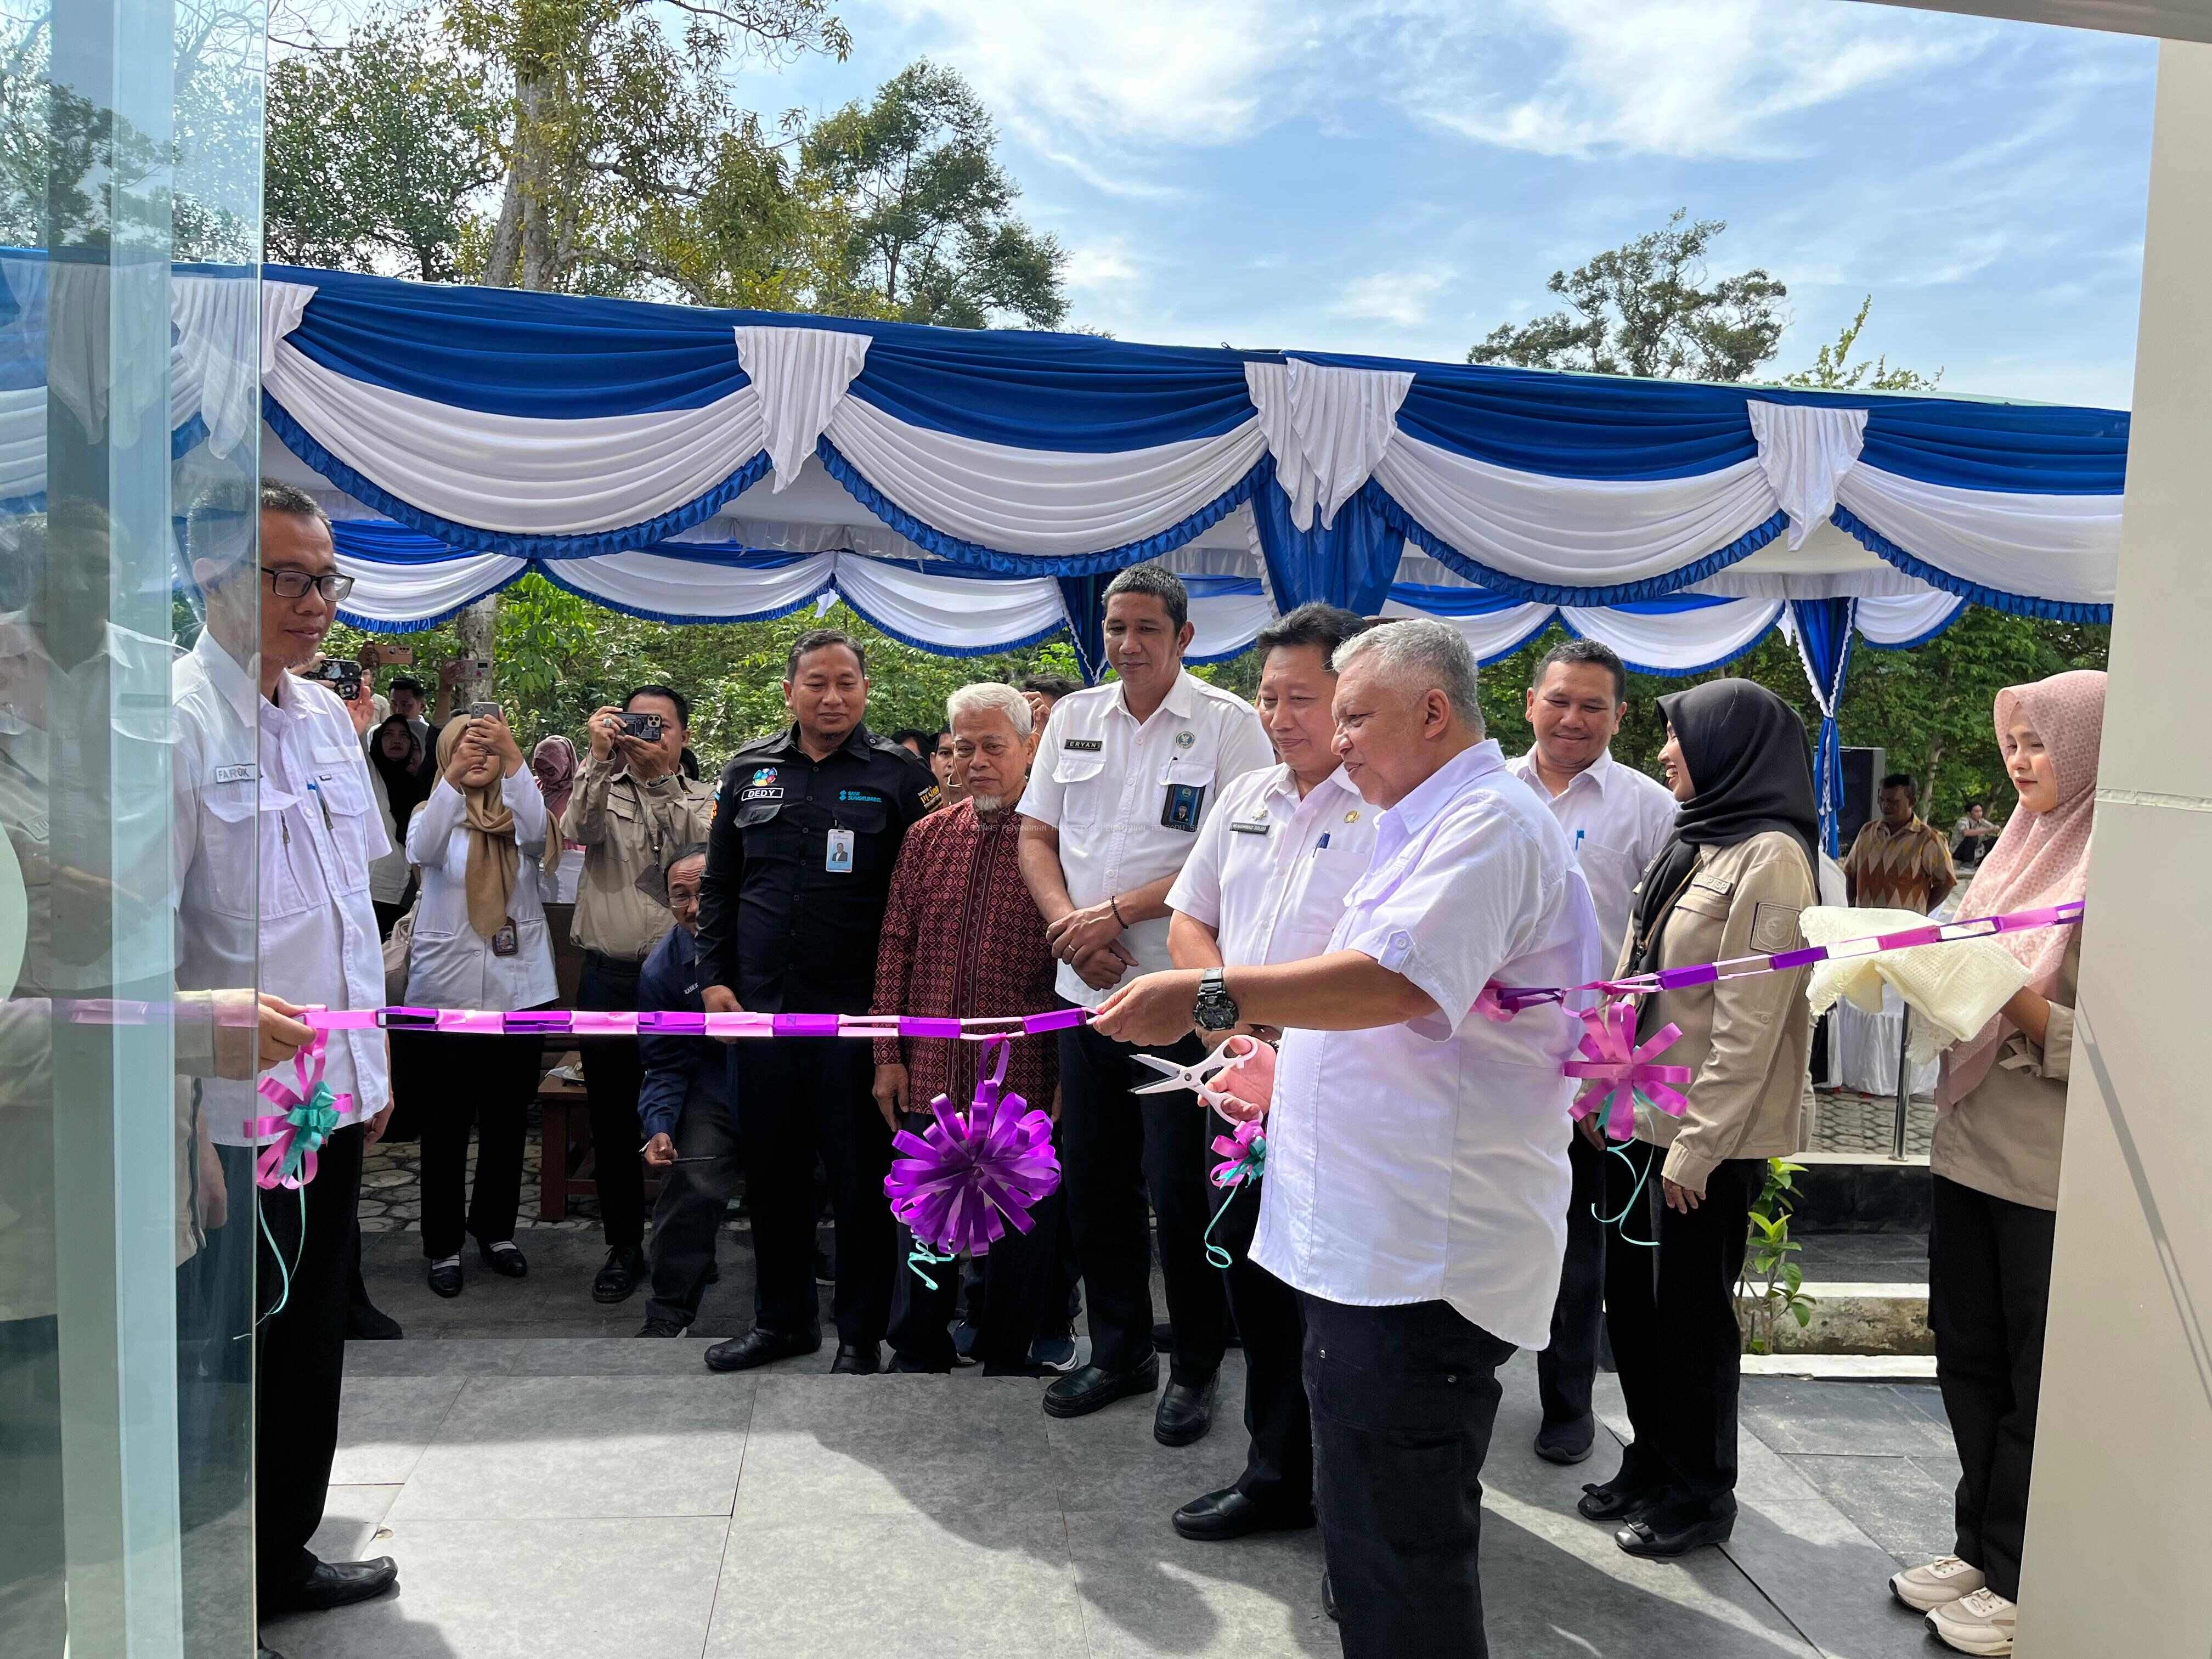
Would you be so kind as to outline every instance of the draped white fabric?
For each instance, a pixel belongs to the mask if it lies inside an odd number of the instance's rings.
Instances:
[[[1249,646],[1261,630],[1276,619],[1277,611],[1266,594],[1193,598],[1189,609],[1194,635],[1187,654],[1190,659],[1205,662],[1233,657]]]
[[[1968,602],[1958,596],[1936,589],[1927,589],[1917,594],[1859,599],[1853,620],[1859,632],[1870,644],[1893,647],[1920,640],[1947,625]]]
[[[1717,666],[1751,646],[1776,624],[1784,602],[1748,599],[1701,610],[1669,614],[1644,614],[1615,608],[1564,608],[1559,614],[1566,627],[1576,634],[1607,645],[1626,661],[1646,671],[1685,673]]]
[[[643,552],[550,562],[544,567],[556,581],[633,615],[708,621],[762,616],[795,609],[831,586],[840,556],[826,553],[774,569],[737,569]]]
[[[853,607],[879,627],[906,640],[970,652],[1006,647],[1048,635],[1061,625],[1066,613],[1059,587],[1051,578],[983,581],[957,574],[957,566],[942,574],[928,574],[904,566],[851,556],[840,556],[836,568],[836,586]]]
[[[197,394],[197,408],[208,428],[208,447],[216,457],[227,456],[258,429],[260,377],[271,368],[277,343],[298,325],[314,294],[313,286],[271,280],[257,283],[243,270],[238,275],[217,276],[179,271],[172,280],[172,315],[176,330],[175,367],[191,375]]]
[[[1756,460],[1685,478],[1644,481],[1581,480],[1520,472],[1476,460],[1413,438],[1401,429],[1375,467],[1375,478],[1419,522],[1467,557],[1520,581],[1590,588],[1659,578],[1732,544],[1771,518],[1778,509],[1774,495]]]
[[[1857,461],[1863,447],[1867,410],[1748,399],[1746,410],[1757,443],[1761,468],[1790,521],[1789,543],[1793,549],[1801,546],[1812,528],[1826,520],[1834,507],[1837,483]]]
[[[1322,525],[1330,525],[1342,503],[1362,488],[1396,432],[1396,415],[1413,382],[1412,373],[1319,365],[1292,357],[1283,363],[1249,362],[1243,366],[1248,389],[1277,465],[1277,482],[1291,500],[1293,521],[1302,530],[1311,528],[1317,507]]]
[[[763,406],[775,494],[795,482],[835,409],[864,366],[870,337],[853,331],[749,325],[734,328],[738,356]]]
[[[1440,617],[1462,633],[1480,662],[1487,663],[1515,652],[1549,625],[1558,614],[1555,606],[1533,603],[1480,616]],[[1387,600],[1379,613],[1385,617],[1418,617],[1430,614],[1395,600]]]
[[[433,565],[403,566],[351,559],[341,554],[337,561],[342,572],[355,578],[356,586],[341,609],[342,617],[357,625],[381,626],[403,629],[428,626],[510,582],[528,568],[526,560],[500,555],[464,556]]]
[[[1898,547],[1955,578],[2000,592],[2021,593],[2023,581],[2038,599],[2109,605],[2114,596],[2121,511],[2118,495],[2033,495],[1952,489],[1926,483],[1862,464],[1844,475],[1837,485],[1837,501]]]
[[[902,422],[858,397],[848,397],[836,408],[826,431],[832,443],[876,489],[929,526],[986,548],[1029,556],[1072,556],[1134,544],[1168,530],[1230,490],[1260,459],[1265,442],[1257,418],[1214,437],[1121,452],[1094,453],[1028,449],[970,440]]]

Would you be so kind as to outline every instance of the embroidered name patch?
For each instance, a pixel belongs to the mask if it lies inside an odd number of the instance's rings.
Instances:
[[[781,799],[785,794],[785,790],[780,787],[748,788],[741,793],[741,802],[749,802],[758,799]]]
[[[257,781],[258,776],[258,763],[242,763],[216,768],[213,776],[215,783],[221,784]]]
[[[1228,827],[1232,833],[1249,834],[1265,836],[1270,832],[1272,826],[1269,823],[1263,821],[1243,822],[1231,820]]]
[[[1101,752],[1103,746],[1103,739],[1068,738],[1062,741],[1062,750],[1073,752]]]

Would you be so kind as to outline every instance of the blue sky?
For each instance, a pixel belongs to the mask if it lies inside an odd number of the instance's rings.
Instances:
[[[1871,292],[1875,309],[1863,345],[1928,373],[1942,368],[1944,390],[2119,406],[2130,402],[2155,54],[2148,41],[1823,0],[842,0],[854,57],[744,74],[738,90],[762,110],[835,107],[924,53],[963,70],[998,118],[1026,216],[1070,248],[1071,319],[1146,341],[1358,351],[1453,361],[1493,325],[1547,310],[1548,274],[1661,223],[1675,206],[1729,222],[1714,268],[1763,265],[1790,285],[1792,322],[1777,367],[1802,367]]]

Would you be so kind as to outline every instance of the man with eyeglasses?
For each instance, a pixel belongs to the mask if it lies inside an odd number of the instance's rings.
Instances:
[[[277,1010],[373,1008],[383,1002],[383,961],[368,871],[390,848],[361,747],[358,717],[327,688],[288,672],[313,659],[353,582],[337,571],[328,519],[309,495],[265,478],[256,494],[242,483],[218,488],[193,505],[185,532],[192,574],[207,603],[205,629],[173,674],[173,843],[180,991],[250,986],[259,981],[288,999]],[[233,1328],[257,1336],[256,1557],[262,1614],[323,1610],[381,1594],[398,1581],[393,1561],[324,1562],[307,1546],[321,1521],[337,1437],[349,1279],[357,1257],[356,1212],[364,1152],[390,1117],[389,1058],[383,1032],[331,1032],[324,1077],[339,1105],[337,1126],[319,1149],[315,1177],[298,1191],[257,1192],[255,1157],[266,1140],[249,1126],[269,1114],[251,1081],[205,1081],[200,1103],[224,1170],[228,1218],[209,1241],[234,1267],[215,1281],[236,1284],[246,1277],[234,1252],[252,1251],[263,1231],[257,1310],[240,1310]],[[307,1026],[285,1018],[291,1045],[310,1042]]]

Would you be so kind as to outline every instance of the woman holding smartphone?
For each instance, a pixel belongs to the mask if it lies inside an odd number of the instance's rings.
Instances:
[[[542,858],[550,829],[544,799],[503,717],[494,711],[450,722],[438,736],[436,783],[408,828],[407,856],[421,869],[422,893],[410,952],[408,1001],[416,1006],[512,1011],[551,1006],[558,995],[540,885]],[[519,1203],[527,1107],[539,1084],[540,1041],[526,1036],[393,1033],[416,1051],[417,1077],[437,1077],[444,1086],[425,1112],[422,1125],[422,1234],[430,1289],[448,1298],[462,1290],[461,1252],[465,1231],[476,1238],[486,1266],[506,1277],[524,1277],[528,1265],[513,1237]],[[474,1191],[464,1211],[466,1151],[472,1121],[479,1140]]]

